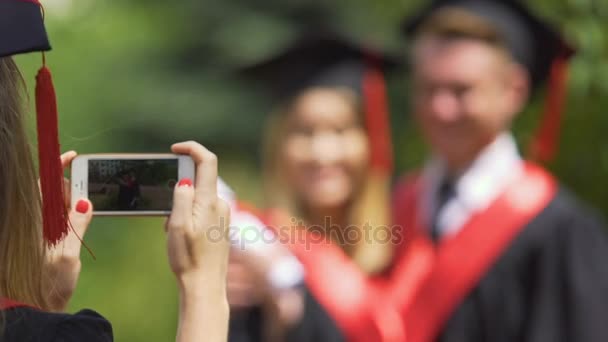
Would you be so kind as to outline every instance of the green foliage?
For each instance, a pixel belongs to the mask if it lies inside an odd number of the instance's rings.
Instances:
[[[258,163],[258,147],[265,114],[269,109],[268,100],[257,90],[237,82],[232,72],[239,66],[255,61],[278,50],[299,32],[327,22],[354,37],[396,50],[406,47],[398,31],[401,19],[418,7],[421,1],[317,0],[185,0],[177,2],[155,0],[89,1],[50,1],[46,2],[47,21],[54,49],[47,58],[54,73],[59,102],[62,147],[84,153],[107,152],[166,152],[171,142],[193,138],[206,144],[220,156],[222,174],[243,198],[261,203]],[[168,341],[173,339],[176,326],[176,289],[166,261],[165,242],[162,219],[119,219],[96,218],[85,239],[97,256],[95,261],[85,253],[82,278],[71,308],[94,307],[113,321],[117,341]],[[542,14],[560,24],[580,50],[572,64],[568,106],[565,114],[560,157],[550,166],[570,188],[608,214],[606,174],[608,170],[608,117],[604,112],[608,105],[608,2],[599,0],[539,0],[532,3]],[[408,86],[404,71],[390,77],[395,154],[399,172],[416,167],[425,158],[423,144],[408,115]],[[516,123],[516,133],[523,147],[528,142],[538,119],[542,103],[537,99]],[[18,58],[28,84],[32,83],[41,56],[31,55]]]

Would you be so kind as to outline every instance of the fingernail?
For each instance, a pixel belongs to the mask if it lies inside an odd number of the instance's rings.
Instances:
[[[88,212],[89,208],[89,202],[84,200],[79,200],[77,203],[75,208],[77,212],[84,214]]]
[[[192,187],[192,181],[188,178],[184,178],[180,180],[178,184],[179,187],[186,186]]]

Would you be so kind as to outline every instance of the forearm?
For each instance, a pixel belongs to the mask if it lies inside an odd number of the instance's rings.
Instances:
[[[198,280],[181,282],[180,287],[180,297],[179,320],[176,342],[199,342],[203,341],[214,342],[227,341],[229,308],[226,298],[225,283],[221,282],[216,279],[209,279],[199,278]]]

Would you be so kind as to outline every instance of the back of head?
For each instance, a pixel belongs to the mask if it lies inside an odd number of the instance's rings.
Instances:
[[[0,296],[5,297],[39,307],[46,308],[45,297],[42,292],[44,252],[42,234],[40,195],[36,180],[36,175],[24,124],[24,111],[22,102],[23,80],[16,65],[10,57],[0,58],[0,228]]]

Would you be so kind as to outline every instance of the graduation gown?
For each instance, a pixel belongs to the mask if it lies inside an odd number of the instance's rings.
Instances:
[[[288,330],[286,335],[285,340],[291,342],[340,342],[346,340],[344,335],[331,316],[330,317],[326,310],[310,292],[307,288],[304,288],[304,313],[302,319],[298,323]]]
[[[284,340],[291,342],[338,342],[345,341],[345,337],[333,319],[310,292],[306,286],[302,287],[304,303],[304,312],[300,321],[285,332]],[[254,307],[244,312],[239,312],[236,316],[231,315],[228,341],[233,342],[262,342],[266,340],[264,333],[264,324],[266,324],[262,308],[258,307]]]
[[[338,245],[316,233],[309,231],[304,227],[292,228],[299,229],[298,233],[283,234],[281,230],[277,232],[282,241],[299,260],[305,268],[306,305],[304,317],[288,336],[290,341],[401,341],[405,338],[402,321],[397,303],[405,303],[409,293],[408,280],[402,277],[411,277],[414,272],[403,272],[404,269],[412,270],[416,267],[409,267],[410,259],[405,260],[399,265],[391,265],[390,271],[374,276],[370,276],[361,270]],[[272,210],[267,213],[267,222],[271,222],[270,227],[289,227],[290,217],[280,210]]]
[[[113,342],[112,328],[109,322],[96,312],[89,310],[83,310],[75,314],[52,313],[46,312],[15,302],[3,299],[0,303],[3,317],[0,341],[9,342],[79,342],[83,341],[98,342]]]
[[[408,342],[435,341],[608,341],[608,265],[608,241],[604,225],[593,212],[586,208],[564,189],[558,187],[553,179],[540,168],[527,164],[526,176],[512,193],[519,193],[519,200],[508,205],[504,195],[487,210],[472,218],[456,236],[433,246],[421,231],[420,225],[412,222],[417,182],[411,179],[403,183],[397,190],[396,205],[404,210],[398,221],[418,227],[410,247],[422,246],[417,253],[404,252],[403,259],[416,255],[426,255],[424,276],[418,277],[412,299],[400,308],[404,322]],[[544,189],[532,183],[526,183],[525,178],[535,174],[547,185]]]
[[[398,253],[387,271],[372,278],[360,271],[338,246],[307,231],[305,237],[283,241],[306,268],[307,306],[305,317],[294,329],[296,336],[326,336],[322,332],[337,328],[347,341],[608,341],[608,324],[603,323],[608,314],[608,266],[603,266],[608,258],[608,243],[602,222],[565,190],[559,187],[553,177],[537,166],[527,164],[523,177],[485,211],[472,218],[456,236],[435,245],[426,237],[426,230],[417,221],[416,193],[421,190],[415,176],[398,185],[394,199],[395,225],[393,229],[393,242],[399,244]],[[276,211],[269,216],[275,227],[288,220]],[[300,340],[335,341],[327,336]]]

